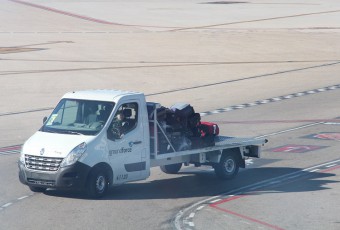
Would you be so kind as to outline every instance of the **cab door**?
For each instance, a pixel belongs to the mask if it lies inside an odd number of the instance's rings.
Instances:
[[[111,166],[114,174],[113,177],[113,184],[119,184],[131,181],[145,179],[147,174],[145,155],[144,130],[143,123],[141,122],[140,103],[136,100],[129,100],[131,101],[126,101],[117,106],[117,109],[109,127],[107,131],[109,157]],[[124,121],[120,121],[122,113],[124,117]]]

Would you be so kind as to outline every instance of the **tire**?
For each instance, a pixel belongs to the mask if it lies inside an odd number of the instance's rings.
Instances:
[[[105,196],[106,193],[108,189],[109,183],[108,177],[105,171],[100,169],[94,169],[90,174],[89,179],[87,185],[87,193],[89,197],[94,198],[101,198],[101,197]]]
[[[164,165],[160,166],[160,168],[164,173],[169,174],[177,174],[181,168],[182,167],[182,163],[178,163],[176,164]]]
[[[29,186],[29,187],[32,192],[41,193],[45,192],[47,189],[48,188],[41,187]]]
[[[221,158],[219,163],[214,167],[216,175],[221,179],[224,180],[230,180],[234,178],[237,174],[239,170],[239,165],[236,156],[233,154],[223,154]]]

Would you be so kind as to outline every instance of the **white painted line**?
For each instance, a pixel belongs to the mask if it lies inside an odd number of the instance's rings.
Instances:
[[[219,195],[202,200],[185,208],[177,213],[174,220],[175,228],[178,230],[184,229],[180,226],[181,217],[182,218],[185,213],[197,206],[201,205],[200,209],[202,209],[202,204],[209,202],[214,199],[216,200],[216,198],[220,197],[227,196],[231,197],[240,193],[244,193],[245,190],[249,190],[254,187],[256,186],[260,186],[264,187],[270,185],[271,183],[273,184],[278,183],[288,177],[296,175],[303,175],[303,173],[311,173],[310,169],[315,169],[324,166],[340,162],[340,159],[333,161],[314,166],[295,172],[286,174],[273,178],[258,182],[254,184],[242,187]],[[318,123],[314,123],[316,124],[306,125],[308,126],[320,124]],[[182,221],[186,224],[188,223],[184,220]],[[305,127],[307,126],[302,126]],[[234,195],[229,195],[232,194]]]
[[[249,164],[254,164],[253,159],[247,159],[245,160],[246,164],[251,165]]]
[[[326,166],[326,168],[329,168],[337,165],[338,164],[334,164]]]
[[[242,221],[240,222],[248,225],[251,225],[251,223],[245,221]]]
[[[315,172],[321,170],[319,169],[315,169],[313,170],[309,171],[311,172]]]
[[[275,97],[268,99],[261,100],[250,103],[241,104],[232,106],[225,108],[217,109],[212,111],[208,111],[200,113],[202,117],[205,116],[227,112],[234,110],[248,108],[254,106],[261,105],[269,103],[276,102],[297,97],[303,96],[307,96],[311,94],[321,93],[326,91],[340,88],[340,85],[333,85],[335,86],[330,86],[323,88],[316,89],[302,92],[295,93],[287,95]]]
[[[10,203],[5,204],[2,206],[0,207],[5,208],[6,208],[13,204],[14,203],[8,202]]]
[[[323,124],[328,125],[340,125],[340,122],[326,122]]]
[[[195,214],[196,213],[190,213],[189,218],[192,218],[190,219],[194,218]]]
[[[318,165],[308,168],[301,170],[304,171],[310,171],[312,169],[322,167],[327,165],[336,163],[340,162],[340,160],[337,160],[329,162],[322,164]]]
[[[270,102],[270,100],[269,100],[263,100],[258,103],[265,104]]]
[[[311,94],[315,94],[316,93],[313,89],[312,91],[308,91],[305,93]]]
[[[204,208],[203,204],[202,206],[200,206],[195,210],[199,211],[203,209]]]
[[[17,199],[18,200],[22,200],[29,197],[30,196],[24,196]]]
[[[312,126],[319,125],[319,124],[323,124],[323,122],[318,122],[316,123],[309,124],[307,125],[301,126],[294,128],[281,131],[272,133],[270,134],[268,134],[256,137],[255,139],[260,139],[264,137],[267,137],[276,135],[288,132],[294,131],[305,128]]]
[[[10,155],[14,153],[0,153],[0,155],[5,156],[6,155]]]
[[[293,179],[301,176],[299,175],[294,175],[296,176],[291,176],[287,178],[289,179]]]
[[[21,151],[19,150],[7,150],[5,151],[1,151],[0,153],[6,153],[4,154],[8,153],[6,154],[14,153],[18,153]]]
[[[234,110],[233,108],[228,107],[226,108],[221,109],[226,112]]]
[[[189,222],[188,224],[190,227],[194,227],[195,226],[193,222]]]
[[[250,190],[252,191],[265,187],[263,186],[255,186],[257,187],[252,187]]]
[[[282,182],[280,181],[274,181],[272,182],[268,183],[270,184],[277,184]],[[262,187],[263,187],[263,186],[262,185]]]
[[[277,101],[281,101],[283,99],[279,98],[272,98],[272,100]]]
[[[219,201],[221,201],[221,199],[217,199],[210,202],[211,203],[215,203]]]
[[[284,98],[289,99],[294,97],[294,95],[288,95],[284,96]]]

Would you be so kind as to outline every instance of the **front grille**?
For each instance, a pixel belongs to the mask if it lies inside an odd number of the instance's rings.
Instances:
[[[56,171],[58,170],[63,159],[64,158],[46,157],[29,155],[25,155],[25,164],[28,169],[30,169],[42,171]]]

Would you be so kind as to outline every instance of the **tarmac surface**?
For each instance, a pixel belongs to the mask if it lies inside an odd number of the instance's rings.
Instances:
[[[0,229],[243,229],[340,229],[339,181],[340,109],[340,2],[332,0],[270,1],[261,0],[237,1],[154,1],[150,0],[132,1],[94,0],[2,0],[0,10],[0,112]],[[149,178],[145,181],[131,183],[115,188],[102,200],[90,200],[81,193],[49,190],[42,194],[33,193],[18,181],[17,163],[21,146],[42,124],[43,117],[48,115],[64,93],[83,89],[118,89],[144,92],[148,101],[156,101],[168,106],[178,102],[188,102],[203,115],[202,120],[218,122],[221,135],[263,137],[270,141],[263,148],[261,159],[247,159],[247,167],[232,181],[219,181],[210,168],[184,167],[178,175],[168,175],[153,167]]]

